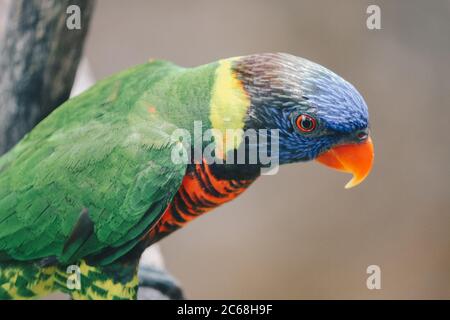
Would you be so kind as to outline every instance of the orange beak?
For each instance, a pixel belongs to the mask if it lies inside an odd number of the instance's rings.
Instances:
[[[316,158],[317,161],[327,166],[337,170],[353,174],[353,178],[346,184],[345,188],[348,189],[353,187],[359,184],[367,177],[371,170],[373,164],[374,154],[372,139],[369,136],[368,139],[361,143],[355,144],[339,145],[327,151]]]

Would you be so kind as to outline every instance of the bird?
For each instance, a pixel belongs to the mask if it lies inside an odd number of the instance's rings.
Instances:
[[[270,166],[260,158],[255,161],[226,161],[237,157],[242,150],[249,152],[265,148],[272,162],[280,165],[315,160],[331,168],[352,174],[352,178],[345,188],[355,187],[367,177],[373,165],[374,153],[370,130],[368,108],[363,98],[354,86],[330,70],[309,60],[285,53],[262,53],[223,59],[197,67],[185,68],[163,60],[152,60],[106,78],[83,93],[67,101],[44,119],[13,148],[0,158],[0,299],[31,299],[43,297],[55,291],[67,293],[74,299],[136,299],[138,288],[138,262],[145,249],[205,213],[238,197]],[[205,132],[210,131],[210,140],[196,137],[196,125]],[[256,141],[243,136],[249,131],[262,133]],[[194,138],[182,140],[176,133],[181,131]],[[236,139],[227,139],[228,130],[238,132]]]

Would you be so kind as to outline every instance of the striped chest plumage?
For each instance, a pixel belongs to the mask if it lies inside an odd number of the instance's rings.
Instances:
[[[256,178],[252,178],[238,179],[234,177],[219,175],[215,172],[210,165],[204,163],[191,165],[188,169],[181,185],[177,193],[157,224],[151,230],[148,235],[152,244],[165,236],[182,227],[187,223],[197,217],[227,202],[232,200],[245,191]]]

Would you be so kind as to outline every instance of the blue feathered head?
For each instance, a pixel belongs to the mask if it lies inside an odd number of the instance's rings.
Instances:
[[[367,106],[361,95],[349,82],[322,66],[302,58],[282,53],[276,54],[260,54],[247,56],[237,60],[233,67],[238,78],[242,81],[244,88],[251,100],[245,123],[247,129],[279,129],[279,164],[316,159],[327,165],[340,170],[352,172],[354,175],[353,186],[363,180],[372,166],[373,152],[372,145],[369,135],[369,119]],[[365,158],[352,163],[352,158]]]

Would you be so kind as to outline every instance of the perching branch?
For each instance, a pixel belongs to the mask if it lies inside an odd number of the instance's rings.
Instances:
[[[95,1],[91,0],[15,0],[9,2],[9,10],[5,32],[0,48],[0,156],[14,146],[18,141],[53,110],[64,102],[69,97],[82,51]],[[71,5],[76,5],[80,8],[81,29],[69,30],[66,25],[67,14],[66,9]]]

